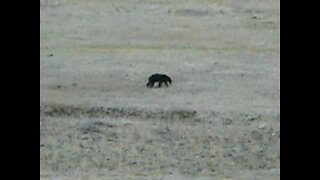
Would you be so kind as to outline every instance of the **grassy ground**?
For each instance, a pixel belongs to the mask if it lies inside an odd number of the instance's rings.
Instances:
[[[280,8],[279,1],[252,1],[246,0],[234,1],[202,0],[198,1],[168,0],[136,0],[104,1],[100,0],[88,1],[84,0],[58,1],[40,0],[40,7],[40,166],[40,179],[60,178],[65,179],[224,179],[280,179]],[[146,87],[147,77],[156,72],[169,74],[173,81],[171,87],[150,89]]]

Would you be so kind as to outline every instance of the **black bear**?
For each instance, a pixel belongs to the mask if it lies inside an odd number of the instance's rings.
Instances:
[[[147,83],[147,87],[153,87],[155,82],[158,82],[158,87],[161,87],[161,84],[164,83],[165,83],[165,84],[168,88],[168,83],[167,83],[168,81],[171,85],[171,81],[172,82],[170,77],[164,74],[154,74],[150,76],[148,80],[150,81]]]

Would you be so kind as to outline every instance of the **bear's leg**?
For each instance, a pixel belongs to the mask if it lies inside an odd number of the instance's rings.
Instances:
[[[166,86],[167,88],[168,86],[168,85],[167,81],[164,81],[164,82]]]
[[[147,87],[153,88],[152,87],[154,86],[154,82],[150,81],[149,81],[147,85]]]

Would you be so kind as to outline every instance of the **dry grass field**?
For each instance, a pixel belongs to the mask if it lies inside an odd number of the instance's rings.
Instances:
[[[280,179],[280,1],[272,0],[150,0],[40,0],[40,171],[40,179],[200,179],[218,179],[269,180]],[[160,72],[168,74],[173,79],[172,86],[159,88],[146,88],[149,75]]]

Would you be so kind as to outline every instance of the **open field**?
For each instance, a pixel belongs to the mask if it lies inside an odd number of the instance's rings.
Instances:
[[[40,0],[40,179],[47,179],[241,179],[280,179],[280,2],[276,0],[264,1],[252,0],[226,1],[216,0],[63,0],[58,1]],[[148,76],[157,72],[169,74],[173,81],[172,86],[152,89],[146,87]]]

